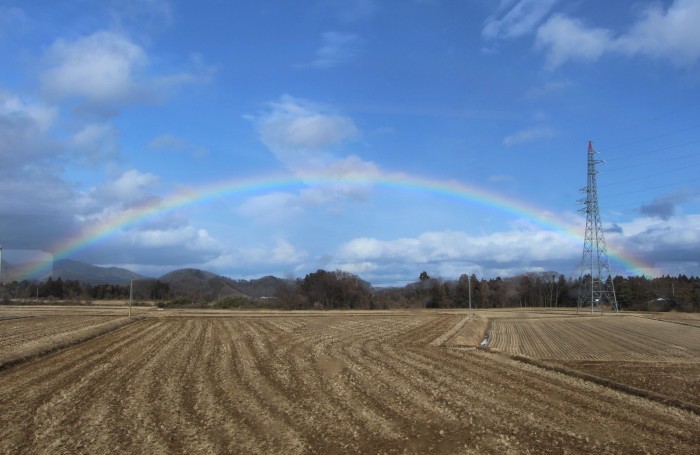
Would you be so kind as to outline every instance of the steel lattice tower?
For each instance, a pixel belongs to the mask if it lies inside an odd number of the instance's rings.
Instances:
[[[579,212],[586,213],[586,221],[585,234],[581,266],[581,274],[579,292],[577,304],[577,314],[584,305],[590,305],[592,314],[596,305],[600,305],[602,313],[607,302],[613,310],[619,311],[614,289],[613,280],[609,265],[606,245],[603,232],[598,202],[596,176],[597,174],[596,165],[603,160],[596,160],[592,142],[588,142],[588,161],[587,186],[580,190],[586,194],[586,198],[579,200],[585,205]]]

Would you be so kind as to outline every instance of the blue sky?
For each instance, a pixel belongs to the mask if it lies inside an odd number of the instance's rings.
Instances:
[[[67,257],[106,266],[122,266],[153,277],[181,267],[197,267],[240,279],[267,275],[300,277],[319,268],[347,270],[379,285],[415,280],[421,271],[448,279],[467,273],[486,278],[552,270],[578,277],[585,219],[577,211],[586,181],[586,150],[591,139],[602,161],[598,178],[601,214],[610,249],[654,266],[655,273],[700,275],[700,26],[700,2],[688,0],[623,2],[534,0],[313,1],[195,2],[159,0],[98,2],[71,0],[60,2],[0,1],[0,238],[7,261],[17,260],[27,251],[61,252],[61,246],[145,204],[167,203],[174,195],[227,181],[285,179],[298,183],[285,186],[268,185],[183,204],[124,225],[70,253]],[[412,187],[378,184],[388,178],[462,185],[531,209],[521,212]],[[634,274],[629,265],[612,258],[613,273]]]

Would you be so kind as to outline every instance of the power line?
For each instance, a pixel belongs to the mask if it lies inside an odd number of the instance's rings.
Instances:
[[[651,141],[657,139],[674,135],[683,132],[698,128],[700,124],[699,124],[670,132],[644,138],[639,139],[626,143],[604,149],[605,152],[612,150],[628,147],[634,145]],[[620,157],[612,158],[614,159],[624,158],[624,156]]]
[[[628,126],[608,131],[609,134],[618,134],[622,132],[627,131],[634,129],[637,129],[641,126],[669,117],[674,114],[700,105],[698,102],[695,102],[669,111],[665,113],[660,114],[648,119],[637,122]],[[609,150],[609,148],[604,150]]]
[[[670,170],[655,172],[655,173],[616,182],[598,186],[603,187],[605,188],[635,181],[650,179],[656,177],[660,175],[664,175],[679,171],[685,170],[691,167],[700,165],[700,162],[696,163],[692,163],[681,168],[675,168]]]
[[[641,193],[653,190],[671,187],[677,186],[685,183],[692,182],[697,182],[697,179],[694,179],[690,181],[685,181],[670,183],[665,185],[661,185],[652,187],[647,187],[643,189],[620,193],[615,193],[610,195],[606,195],[606,198],[612,198],[626,195],[631,194]]]
[[[636,152],[626,155],[619,156],[611,158],[604,160],[607,162],[616,161],[627,158],[631,158],[654,153],[661,151],[670,150],[670,149],[679,148],[695,144],[700,143],[700,139],[680,144],[676,144],[669,146],[662,147],[640,152]]]
[[[700,195],[700,190],[695,191],[687,193],[686,194],[669,196],[654,198],[653,202],[660,202],[678,200],[686,200],[694,197]],[[628,203],[609,205],[606,204],[605,209],[615,208],[622,207],[639,206],[645,204],[642,202],[628,202]]]

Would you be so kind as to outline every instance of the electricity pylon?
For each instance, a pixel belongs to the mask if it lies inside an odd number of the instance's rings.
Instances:
[[[586,198],[579,200],[585,206],[578,211],[586,214],[586,223],[581,268],[581,275],[577,307],[577,314],[583,305],[590,305],[592,314],[595,306],[600,306],[602,315],[607,302],[617,313],[619,309],[614,289],[613,279],[610,269],[599,210],[596,179],[597,171],[595,165],[604,161],[595,159],[595,152],[590,140],[588,146],[588,161],[587,186],[580,190],[586,194]]]

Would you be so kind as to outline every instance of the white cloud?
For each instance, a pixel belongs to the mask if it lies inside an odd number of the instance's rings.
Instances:
[[[298,249],[289,242],[279,239],[271,250],[271,255],[269,256],[269,260],[274,263],[283,264],[292,264],[300,261],[306,258],[309,255],[303,250]]]
[[[641,217],[625,222],[615,223],[621,228],[614,232],[606,233],[606,240],[609,245],[618,245],[635,257],[654,265],[658,273],[672,273],[676,269],[670,270],[665,268],[668,264],[682,262],[694,264],[694,267],[685,268],[695,274],[700,267],[700,215],[676,215],[661,219],[657,217]]]
[[[540,139],[550,138],[556,136],[557,132],[554,128],[546,127],[534,127],[532,128],[520,130],[504,138],[503,143],[506,146],[510,146],[533,141]]]
[[[109,217],[128,209],[131,204],[153,197],[151,190],[160,179],[155,175],[150,173],[142,173],[134,168],[125,172],[116,178],[107,182],[100,186],[85,193],[81,202],[82,212],[88,214],[87,218],[100,218]]]
[[[553,69],[570,60],[589,61],[598,59],[611,45],[612,40],[610,31],[598,28],[588,28],[581,21],[567,17],[561,14],[555,14],[537,30],[535,45],[537,49],[545,50],[547,57],[547,67]]]
[[[163,230],[132,230],[128,231],[124,234],[124,238],[133,245],[148,248],[157,248],[168,247],[179,248],[192,251],[205,250],[216,248],[218,244],[209,234],[206,230],[197,228],[190,226],[183,226],[178,228]]]
[[[389,281],[399,276],[415,276],[422,270],[447,278],[456,278],[459,274],[476,272],[481,277],[509,276],[532,271],[556,270],[566,275],[577,276],[583,239],[576,239],[562,233],[543,230],[535,226],[519,226],[507,231],[473,235],[458,231],[425,232],[417,236],[385,240],[369,237],[354,238],[338,247],[332,266],[357,273],[364,271],[372,281]],[[618,224],[621,229],[606,232],[606,241],[615,273],[625,274],[626,270],[616,270],[617,254],[624,251],[624,256],[653,265],[657,273],[672,273],[678,270],[664,268],[680,262],[688,265],[686,273],[696,273],[700,266],[700,215],[673,216],[666,220],[645,217]]]
[[[415,237],[384,241],[373,238],[357,238],[342,245],[339,250],[339,260],[343,262],[408,262],[418,264],[456,261],[461,262],[493,262],[505,264],[516,262],[555,260],[572,257],[580,253],[571,240],[556,232],[544,231],[536,230],[519,230],[481,235],[470,235],[464,232],[452,231],[427,232]]]
[[[229,253],[223,256],[217,260],[217,266],[239,267],[242,260],[243,260],[252,267],[260,265],[286,266],[295,265],[307,258],[309,254],[304,250],[296,247],[287,241],[282,239],[277,239],[273,244],[257,244],[257,245],[235,248]]]
[[[482,30],[482,37],[489,40],[516,38],[531,33],[534,29],[544,18],[549,12],[558,0],[519,0],[500,17],[492,17],[487,20]]]
[[[535,48],[546,52],[548,69],[553,69],[569,61],[595,61],[608,52],[630,56],[638,55],[667,60],[678,66],[689,66],[695,64],[700,58],[700,30],[697,26],[700,21],[700,3],[695,0],[675,0],[665,11],[658,3],[648,7],[628,31],[615,37],[612,31],[607,29],[588,27],[579,20],[560,14],[552,15],[537,31]]]
[[[45,60],[47,68],[40,78],[42,90],[50,99],[58,101],[68,100],[75,101],[90,112],[113,114],[116,109],[122,105],[137,102],[152,101],[186,85],[206,83],[212,79],[215,73],[215,68],[205,64],[202,57],[197,54],[192,55],[182,71],[160,74],[150,66],[150,61],[144,49],[124,34],[111,31],[100,31],[74,40],[58,39],[49,48],[45,56]]]
[[[143,173],[135,169],[127,171],[114,181],[108,183],[104,188],[112,192],[116,196],[123,199],[129,199],[141,197],[144,192],[158,182],[159,178],[153,174],[149,173]]]
[[[700,3],[696,0],[675,0],[665,12],[661,6],[656,3],[647,8],[638,22],[625,34],[618,38],[614,44],[614,50],[630,55],[640,54],[656,58],[666,58],[680,66],[694,64],[700,56]]]
[[[322,166],[333,158],[329,155],[329,149],[341,143],[359,137],[359,131],[352,120],[348,117],[337,114],[319,105],[285,95],[277,102],[270,103],[270,110],[255,118],[258,132],[263,143],[274,153],[277,158],[291,170],[302,170]]]
[[[322,33],[322,45],[316,52],[315,60],[306,65],[300,65],[303,67],[308,67],[320,69],[326,69],[334,67],[355,57],[358,51],[360,40],[358,36],[354,34],[343,33],[332,31]]]
[[[91,102],[101,103],[108,102],[121,102],[133,98],[137,89],[137,74],[146,64],[148,60],[144,50],[121,34],[106,31],[102,31],[70,41],[61,38],[54,42],[48,50],[47,57],[50,66],[40,79],[43,87],[51,98],[60,99],[77,97],[86,99]]]

